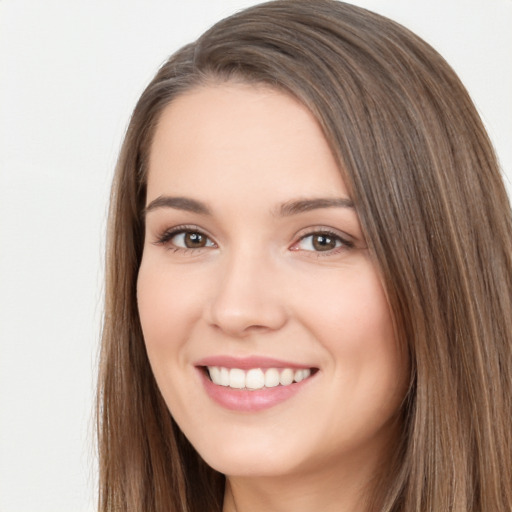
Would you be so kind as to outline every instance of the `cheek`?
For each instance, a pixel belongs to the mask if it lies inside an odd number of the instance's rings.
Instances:
[[[334,350],[364,356],[369,349],[387,348],[394,345],[395,337],[391,315],[384,291],[377,273],[369,262],[366,266],[360,265],[356,270],[349,268],[335,275],[316,276],[315,284],[309,283],[308,289],[311,293],[303,296],[301,301],[302,317],[309,325],[310,329],[316,331],[324,342]]]
[[[188,369],[187,342],[190,338],[193,327],[201,310],[201,295],[197,293],[196,287],[191,284],[190,278],[185,276],[183,272],[171,271],[166,265],[149,259],[142,261],[137,282],[137,302],[145,346],[154,377],[168,407],[174,414],[186,411],[193,398],[193,388],[184,387],[182,380]]]
[[[149,354],[156,350],[163,351],[174,351],[183,339],[185,333],[200,311],[201,295],[191,283],[190,277],[181,272],[171,272],[163,265],[159,265],[143,259],[139,272],[137,284],[137,298],[139,314],[146,345]]]
[[[399,405],[407,387],[408,377],[408,357],[399,347],[389,306],[377,272],[371,265],[358,268],[357,272],[340,272],[338,279],[317,279],[317,286],[308,288],[315,291],[307,297],[303,297],[301,305],[302,317],[309,330],[327,351],[334,374],[332,379],[333,393],[343,397],[346,405],[362,412],[368,407],[367,418],[372,418],[372,412],[382,409],[384,415],[388,414]]]

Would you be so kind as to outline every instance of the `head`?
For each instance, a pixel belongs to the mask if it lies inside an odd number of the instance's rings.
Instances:
[[[477,501],[499,509],[501,498],[490,482],[510,470],[506,416],[510,417],[510,361],[511,239],[510,210],[491,145],[465,89],[444,60],[426,43],[391,21],[354,6],[328,1],[312,2],[298,0],[272,2],[249,9],[218,23],[197,41],[175,53],[163,66],[138,101],[123,145],[113,187],[108,244],[106,316],[102,354],[100,447],[102,451],[103,505],[133,503],[134,509],[157,510],[172,503],[188,503],[188,510],[204,510],[204,503],[221,502],[223,478],[201,460],[174,422],[156,384],[146,353],[137,304],[137,278],[143,255],[149,164],[152,145],[164,111],[175,100],[200,89],[227,84],[241,84],[277,91],[301,105],[318,124],[357,214],[364,238],[381,281],[390,313],[394,335],[407,363],[407,380],[400,412],[400,432],[387,468],[387,493],[377,492],[380,507],[429,505],[433,510],[447,508],[447,501],[461,508]],[[491,400],[489,389],[497,390]]]

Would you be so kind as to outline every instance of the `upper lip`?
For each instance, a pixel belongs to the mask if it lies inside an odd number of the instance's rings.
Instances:
[[[260,356],[239,357],[224,355],[217,355],[203,358],[195,362],[195,366],[200,366],[204,367],[209,366],[213,366],[229,368],[236,368],[244,370],[254,368],[259,368],[263,369],[268,368],[282,368],[303,369],[312,368],[312,366],[308,364],[303,364],[295,362],[286,361],[270,357]]]

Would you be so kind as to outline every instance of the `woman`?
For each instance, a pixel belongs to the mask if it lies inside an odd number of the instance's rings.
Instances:
[[[134,112],[120,156],[112,193],[107,270],[107,294],[99,394],[100,510],[149,511],[349,510],[354,511],[504,511],[512,509],[512,452],[509,420],[512,414],[511,286],[511,221],[509,205],[492,148],[466,90],[443,59],[425,43],[398,24],[354,6],[327,1],[284,1],[262,4],[221,21],[195,42],[170,57],[144,92]]]

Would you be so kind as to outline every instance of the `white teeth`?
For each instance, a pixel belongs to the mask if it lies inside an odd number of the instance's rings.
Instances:
[[[269,368],[265,373],[265,387],[274,387],[279,385],[279,372],[278,370],[274,368]]]
[[[311,375],[311,369],[302,369],[296,370],[289,368],[279,369],[275,368],[271,368],[264,370],[260,368],[254,368],[246,371],[241,369],[211,366],[207,367],[212,382],[218,385],[230,387],[236,389],[243,389],[258,390],[258,389],[275,387],[279,385],[283,386],[287,386],[295,382],[300,382]]]
[[[229,372],[229,387],[240,389],[246,387],[245,378],[245,373],[242,369],[232,368]]]
[[[282,371],[280,375],[280,384],[284,386],[291,384],[293,381],[294,375],[294,371],[288,368],[283,370]]]
[[[209,370],[212,381],[221,383],[221,371],[219,367],[211,367]]]
[[[294,375],[294,380],[295,382],[299,382],[303,380],[304,379],[303,372],[302,370],[297,370]]]
[[[265,381],[265,375],[261,369],[252,369],[247,372],[245,379],[245,387],[252,389],[260,389],[264,387]]]
[[[311,372],[311,370],[309,369],[300,369],[302,370],[297,370],[294,375],[294,380],[295,382],[299,382],[305,379],[310,376]]]
[[[220,368],[220,379],[219,384],[226,387],[230,385],[230,376],[229,371],[228,369],[223,367],[224,368]]]

